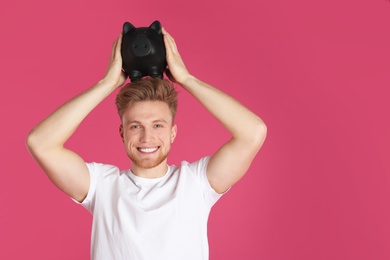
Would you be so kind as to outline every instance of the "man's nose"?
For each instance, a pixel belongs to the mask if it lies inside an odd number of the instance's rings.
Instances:
[[[140,138],[140,141],[143,142],[148,142],[154,139],[153,134],[151,129],[143,128]]]

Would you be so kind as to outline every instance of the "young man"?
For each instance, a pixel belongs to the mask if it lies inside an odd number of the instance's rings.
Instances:
[[[89,210],[93,215],[91,259],[181,259],[208,259],[207,220],[211,207],[220,197],[226,191],[244,175],[265,140],[266,134],[266,127],[262,120],[231,97],[196,78],[188,72],[180,56],[173,38],[163,29],[170,80],[181,86],[199,101],[231,134],[231,139],[220,147],[211,157],[205,157],[193,163],[183,162],[180,167],[167,165],[167,158],[171,145],[175,139],[177,126],[173,123],[177,105],[176,92],[171,84],[166,80],[147,78],[123,87],[117,97],[116,103],[121,120],[120,133],[127,153],[132,163],[131,169],[123,171],[114,166],[95,163],[87,163],[76,153],[65,148],[64,144],[82,121],[99,103],[117,88],[123,85],[126,78],[122,71],[122,61],[120,52],[121,35],[114,43],[107,73],[98,83],[64,104],[35,127],[30,133],[27,139],[28,148],[33,156],[53,183],[60,189]]]

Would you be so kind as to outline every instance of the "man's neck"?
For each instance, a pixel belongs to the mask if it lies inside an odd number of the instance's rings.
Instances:
[[[168,169],[168,166],[166,160],[165,160],[157,166],[153,168],[143,168],[133,164],[131,170],[133,174],[139,177],[146,178],[156,178],[163,177],[166,173]]]

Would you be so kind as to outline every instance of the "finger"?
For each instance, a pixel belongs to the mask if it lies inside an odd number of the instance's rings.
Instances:
[[[177,47],[175,42],[173,38],[169,33],[164,30],[166,32],[162,35],[164,35],[164,43],[165,41],[166,48],[168,48],[173,52],[177,52]]]
[[[113,43],[112,45],[111,58],[114,58],[118,53],[118,49],[119,47],[119,52],[120,54],[120,50],[122,39],[122,32],[116,39]]]
[[[176,82],[174,78],[169,69],[168,67],[165,71],[165,73],[169,79],[170,81],[175,82]]]
[[[164,27],[162,27],[162,34],[165,35],[169,36],[171,38],[173,37],[166,31]]]
[[[118,40],[115,40],[112,45],[111,53],[110,58],[110,60],[113,59],[115,52],[117,41]]]
[[[123,69],[121,72],[121,76],[123,77],[124,81],[127,79],[128,75]]]
[[[119,57],[120,59],[121,55],[121,46],[122,38],[122,34],[120,34],[116,40],[114,45],[113,47],[112,54],[112,58],[114,59]]]
[[[117,54],[121,54],[121,49],[122,39],[122,35],[123,37],[122,33],[118,36],[117,40],[116,49],[115,49]]]

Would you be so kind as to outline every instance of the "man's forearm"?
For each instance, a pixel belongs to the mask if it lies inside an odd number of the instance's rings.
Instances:
[[[35,149],[45,149],[63,145],[73,133],[86,116],[104,99],[115,90],[115,87],[109,83],[102,80],[92,87],[81,93],[61,106],[41,122],[30,132],[28,140],[29,147]]]
[[[122,61],[120,48],[121,46],[122,34],[114,41],[108,68],[106,74],[103,79],[93,86],[67,102],[55,111],[35,127],[30,133],[27,139],[27,144],[30,150],[42,149],[45,150],[55,148],[61,148],[63,145],[73,133],[85,117],[104,99],[118,87],[120,87],[124,83],[126,79],[122,70]]]

